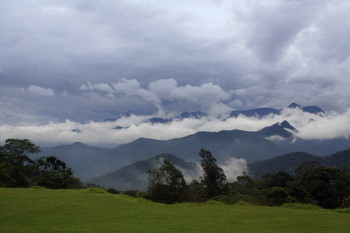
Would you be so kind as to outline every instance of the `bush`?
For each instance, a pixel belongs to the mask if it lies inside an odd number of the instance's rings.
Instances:
[[[88,191],[94,193],[105,194],[106,192],[107,191],[101,188],[96,187],[92,187],[92,188],[87,189],[90,190]]]
[[[238,202],[242,201],[247,202],[255,202],[253,197],[251,196],[238,193],[232,193],[228,195],[220,195],[213,198],[213,200],[215,200],[223,202],[226,204],[232,205],[237,203]]]
[[[108,189],[107,190],[108,193],[116,194],[120,194],[121,192],[113,188],[110,188]]]
[[[148,193],[137,191],[139,190],[127,190],[120,193],[126,195],[133,197],[140,197],[145,198],[147,194]]]
[[[290,202],[295,202],[296,200],[290,197],[286,189],[279,187],[275,187],[271,188],[262,190],[262,195],[265,200],[266,203],[265,204],[272,206],[279,206],[285,203]]]
[[[349,208],[350,206],[350,196],[345,196],[347,197],[342,198],[340,205],[341,208]]]

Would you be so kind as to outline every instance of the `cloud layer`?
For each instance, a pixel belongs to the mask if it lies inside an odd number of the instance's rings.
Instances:
[[[318,105],[327,110],[335,110],[343,114],[330,117],[338,119],[347,114],[350,107],[350,58],[350,21],[347,16],[350,9],[350,2],[345,0],[290,0],[286,1],[274,0],[259,1],[227,0],[216,1],[208,0],[180,1],[140,0],[71,1],[17,0],[2,0],[0,4],[0,109],[0,126],[7,129],[13,127],[14,133],[22,125],[32,125],[32,129],[23,128],[23,135],[28,130],[42,130],[43,126],[58,130],[57,135],[64,134],[65,127],[71,129],[73,125],[93,128],[97,126],[89,121],[117,117],[131,111],[140,115],[167,114],[201,110],[213,116],[223,116],[232,109],[246,109],[260,107],[271,107],[280,108],[294,101],[303,105]],[[204,129],[205,124],[212,131],[211,124],[195,121],[192,126],[186,129],[174,122],[170,127],[177,127],[175,136]],[[142,135],[140,128],[158,131],[152,126],[144,125],[129,135]],[[316,121],[307,127],[318,127],[322,132],[328,130]],[[302,137],[315,137],[316,133],[308,131]],[[67,137],[72,139],[78,136],[70,132]],[[338,134],[346,134],[347,130],[339,129]],[[102,131],[109,127],[100,125]],[[11,129],[3,132],[11,134]]]
[[[151,124],[147,120],[158,115],[148,115],[140,116],[132,115],[123,117],[114,121],[102,122],[91,122],[81,123],[67,120],[61,123],[53,122],[46,124],[28,124],[12,125],[4,124],[0,125],[0,141],[4,141],[8,138],[28,138],[40,145],[49,145],[66,144],[78,141],[92,145],[107,146],[114,147],[120,144],[128,143],[141,137],[163,140],[181,137],[201,131],[208,131],[215,132],[223,130],[230,130],[237,129],[249,131],[256,131],[279,122],[287,120],[298,130],[296,136],[303,139],[315,139],[319,140],[337,138],[350,138],[350,128],[349,124],[350,116],[350,111],[340,114],[333,112],[329,112],[322,116],[304,112],[299,109],[284,109],[281,115],[271,115],[264,118],[246,117],[228,118],[224,120],[214,118],[203,117],[199,119],[190,119],[176,120],[166,124]]]

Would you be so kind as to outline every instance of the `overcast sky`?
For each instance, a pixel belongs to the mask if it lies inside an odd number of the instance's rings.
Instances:
[[[210,115],[226,113],[231,110],[264,107],[282,108],[294,101],[302,105],[317,105],[324,109],[345,113],[350,107],[350,16],[350,1],[344,0],[190,0],[109,0],[100,1],[83,0],[0,0],[0,124],[7,125],[62,123],[66,120],[77,122],[110,118],[132,111],[138,114],[168,114],[172,112],[195,111],[201,110]]]

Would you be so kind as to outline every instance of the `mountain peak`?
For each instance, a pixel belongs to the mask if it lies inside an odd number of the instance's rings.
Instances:
[[[263,134],[266,137],[275,136],[279,136],[285,138],[290,138],[294,134],[289,131],[285,129],[287,129],[295,131],[297,130],[287,121],[283,121],[282,123],[278,122],[272,125],[273,126],[266,127],[260,130],[259,132]]]
[[[198,119],[204,116],[206,116],[206,114],[200,111],[195,111],[197,112],[184,112],[174,118],[184,119],[187,118],[193,118]]]
[[[80,142],[75,142],[70,145],[77,146],[86,146],[84,143]]]
[[[317,106],[305,106],[304,108],[303,106],[303,111],[306,112],[314,114],[318,114],[323,113],[325,112],[320,108]]]
[[[286,121],[284,121],[281,123],[279,124],[285,129],[296,130],[289,122],[285,120]]]
[[[292,102],[294,103],[291,103],[289,106],[288,104],[288,108],[302,108],[299,104]]]
[[[319,107],[314,105],[310,106],[301,107],[299,104],[295,103],[291,103],[288,107],[288,108],[293,109],[297,108],[302,110],[303,112],[307,112],[313,114],[321,114],[325,112],[320,108]]]

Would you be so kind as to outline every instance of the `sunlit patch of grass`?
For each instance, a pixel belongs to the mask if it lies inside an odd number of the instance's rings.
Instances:
[[[350,214],[350,208],[345,208],[343,209],[336,209],[335,211],[339,213],[345,213]]]
[[[321,210],[322,208],[318,206],[310,204],[293,203],[286,203],[281,206],[281,207],[286,208],[298,209],[309,210]]]
[[[226,205],[220,202],[212,201],[205,203],[187,203],[170,205],[155,203],[139,198],[135,198],[124,195],[105,193],[101,194],[101,190],[97,189],[73,190],[27,189],[14,189],[0,188],[0,232],[100,232],[120,232],[124,233],[137,232],[147,233],[188,232],[199,232],[203,233],[210,232],[221,233],[230,232],[293,233],[308,232],[326,233],[324,232],[341,233],[348,232],[350,228],[349,215],[321,209],[309,208],[275,207],[257,206],[245,203],[238,203],[234,205]]]

